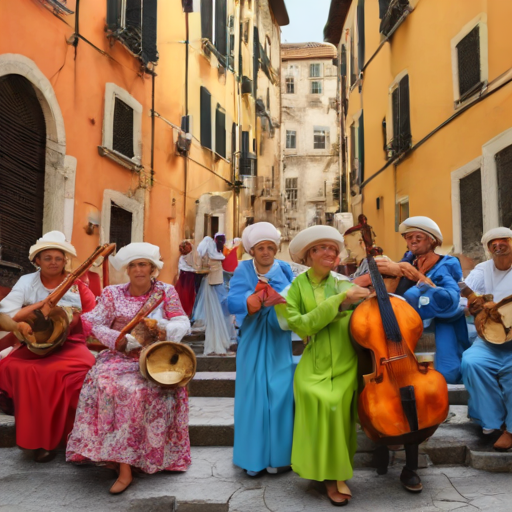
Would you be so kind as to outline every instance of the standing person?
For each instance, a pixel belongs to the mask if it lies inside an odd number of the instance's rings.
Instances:
[[[79,313],[93,310],[95,303],[94,295],[82,281],[77,280],[57,305],[73,308],[74,312],[67,339],[63,345],[45,357],[34,354],[25,345],[13,350],[0,361],[0,395],[4,394],[4,402],[13,406],[16,426],[16,443],[21,448],[35,450],[34,459],[38,462],[46,462],[54,458],[56,449],[61,442],[65,442],[72,428],[82,383],[96,360],[86,346]],[[24,321],[32,312],[43,307],[49,294],[61,284],[67,275],[65,268],[68,258],[76,255],[75,248],[65,239],[65,235],[57,230],[46,234],[30,248],[29,257],[39,271],[21,277],[10,292],[0,303],[0,313],[6,314],[19,323],[21,332],[30,333],[32,329]]]
[[[189,241],[185,240],[179,244],[180,257],[178,265],[179,275],[175,288],[177,292],[184,310],[187,316],[191,317],[196,297],[195,286],[196,273],[193,264],[193,249],[192,245]]]
[[[342,307],[356,302],[368,296],[370,292],[346,280],[339,280],[331,274],[331,270],[337,262],[339,254],[343,249],[343,237],[335,228],[328,226],[313,226],[299,233],[291,242],[289,248],[292,260],[312,267],[294,280],[287,295],[287,306],[279,306],[290,328],[308,342],[295,373],[294,383],[295,403],[295,416],[292,453],[292,469],[303,478],[325,482],[329,499],[334,506],[346,505],[352,494],[345,482],[353,476],[353,458],[357,447],[356,430],[357,408],[357,357],[350,341],[349,332],[350,311],[341,311]]]
[[[218,232],[215,236],[215,240],[207,235],[200,243],[197,248],[198,255],[202,258],[208,257],[209,273],[202,281],[197,297],[193,315],[194,327],[199,324],[205,327],[204,355],[225,355],[235,337],[233,319],[228,310],[227,301],[227,292],[224,282],[222,263],[225,258],[223,250],[226,237]]]
[[[156,280],[155,275],[163,266],[158,246],[147,243],[133,243],[122,248],[110,261],[117,271],[125,270],[130,280],[127,284],[109,286],[104,289],[95,310],[83,316],[85,328],[103,344],[109,348],[98,355],[96,364],[87,376],[80,397],[75,424],[68,441],[66,459],[71,462],[96,462],[119,470],[118,478],[109,491],[113,494],[120,494],[132,483],[132,466],[150,474],[163,470],[186,471],[191,463],[188,427],[188,396],[186,388],[169,389],[161,387],[145,379],[139,371],[138,354],[142,346],[130,335],[125,336],[124,348],[116,347],[116,341],[121,331],[155,292],[164,292],[164,301],[150,314],[166,332],[167,340],[179,342],[188,331],[191,324],[181,306],[178,295],[172,286]]]
[[[462,373],[463,381],[469,393],[468,410],[469,416],[482,427],[484,434],[491,434],[495,431],[500,432],[504,426],[502,434],[493,446],[499,452],[512,448],[512,342],[507,342],[501,345],[489,343],[486,339],[478,337],[470,348],[464,352],[462,360]],[[489,308],[512,294],[512,230],[504,226],[490,230],[482,236],[482,243],[490,259],[477,265],[468,276],[465,281],[468,287],[481,296],[469,301],[469,312],[475,316],[485,308]],[[481,297],[486,294],[493,294],[492,302],[488,297]]]
[[[457,283],[462,279],[462,271],[459,260],[453,256],[436,254],[435,249],[442,244],[443,238],[438,225],[428,217],[417,216],[408,218],[400,225],[399,230],[407,243],[408,251],[399,263],[378,259],[377,264],[382,274],[401,277],[395,294],[403,296],[412,307],[417,311],[424,322],[424,326],[435,329],[436,345],[435,367],[445,378],[448,384],[457,384],[461,382],[461,360],[463,351],[469,347],[468,331],[463,309],[460,305],[460,291]]]
[[[274,291],[281,292],[293,281],[293,275],[289,264],[274,258],[281,238],[277,230],[271,223],[261,222],[248,226],[243,233],[244,249],[253,256],[253,260],[240,262],[232,278],[228,297],[229,311],[236,316],[237,324],[241,326],[237,357],[237,365],[235,395],[235,434],[233,456],[233,463],[246,470],[249,476],[256,476],[264,472],[277,473],[279,468],[290,467],[293,426],[293,369],[291,335],[290,331],[282,331],[278,323],[274,307],[266,303],[254,289],[259,285],[268,284]]]

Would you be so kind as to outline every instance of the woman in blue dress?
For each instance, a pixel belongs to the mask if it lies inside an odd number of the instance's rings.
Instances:
[[[231,280],[228,303],[230,313],[236,315],[237,324],[240,328],[240,338],[237,353],[237,365],[235,395],[235,430],[233,463],[246,470],[249,476],[257,476],[263,472],[276,473],[290,466],[293,429],[293,371],[291,333],[280,329],[274,307],[268,304],[275,303],[269,295],[275,297],[293,281],[293,272],[288,264],[275,258],[280,239],[278,230],[270,223],[262,222],[250,226],[244,230],[242,239],[245,250],[255,259],[240,262]]]

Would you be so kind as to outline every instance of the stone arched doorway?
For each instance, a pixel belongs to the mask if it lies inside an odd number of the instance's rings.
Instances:
[[[46,124],[44,114],[35,89],[29,80],[18,74],[7,74],[0,77],[0,262],[0,286],[11,287],[20,275],[34,270],[27,258],[29,247],[42,235],[43,225],[46,147]]]

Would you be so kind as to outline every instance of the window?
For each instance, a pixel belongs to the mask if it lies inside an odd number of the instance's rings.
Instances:
[[[227,0],[201,0],[201,32],[202,38],[207,39],[213,43],[220,55],[225,56],[228,54],[228,37],[227,14]]]
[[[323,76],[322,75],[322,64],[320,63],[313,63],[315,64],[310,64],[310,77],[314,78]]]
[[[409,216],[409,197],[405,197],[397,200],[396,204],[395,227],[395,231],[398,232],[400,224],[406,220]]]
[[[389,155],[392,157],[408,149],[411,145],[412,139],[410,121],[409,88],[409,78],[406,74],[400,81],[393,86],[391,94],[392,126],[392,139],[388,147],[390,151]]]
[[[115,202],[111,201],[110,224],[110,238],[109,236],[110,243],[116,243],[116,251],[125,246],[131,243],[132,221],[133,216],[132,212],[124,209],[116,204]]]
[[[327,141],[329,137],[329,132],[327,128],[318,127],[314,127],[314,149],[325,149],[326,147]]]
[[[105,100],[102,145],[98,148],[100,155],[107,156],[123,166],[133,170],[140,170],[141,164],[142,132],[141,128],[142,120],[142,105],[126,91],[113,83],[107,83],[105,90]]]
[[[294,94],[295,92],[295,82],[294,77],[286,77],[285,81],[286,85],[286,93],[289,94]]]
[[[403,16],[412,9],[409,4],[409,0],[379,0],[379,18],[381,19],[380,30],[379,28],[380,33],[386,36],[395,28],[399,22],[403,22]]]
[[[351,185],[360,185],[364,180],[364,119],[363,112],[362,109],[358,116],[354,120],[350,128],[350,151],[351,173],[350,179],[351,181]]]
[[[296,147],[296,131],[292,131],[288,130],[286,132],[286,148],[289,149],[295,149]]]
[[[482,245],[480,241],[483,233],[483,207],[482,196],[481,169],[478,169],[460,179],[459,184],[460,220],[462,251],[465,255],[477,261],[482,261],[485,259]]]
[[[298,191],[298,178],[285,178],[285,190],[287,201],[289,202],[291,211],[297,209]]]
[[[202,146],[207,148],[212,149],[212,123],[211,100],[211,95],[205,87],[201,86],[200,91],[200,140]]]
[[[226,159],[226,113],[224,109],[217,103],[216,114],[216,120],[215,143],[215,152],[222,157]]]
[[[469,32],[456,46],[457,54],[458,76],[459,101],[462,101],[481,88],[482,84],[481,79],[480,50],[480,28],[478,24],[474,29]]]
[[[157,0],[107,0],[107,9],[106,22],[108,30],[107,37],[115,38],[122,42],[132,53],[142,60],[144,64],[158,61],[158,54],[156,42],[157,38]]]
[[[311,84],[311,94],[321,94],[322,92],[322,82],[320,81],[312,81]]]
[[[115,100],[113,127],[113,149],[129,158],[133,158],[134,154],[133,141],[133,109],[117,97],[116,96]]]
[[[498,187],[499,226],[512,227],[512,202],[510,198],[512,197],[512,144],[499,151],[495,156],[496,168]]]

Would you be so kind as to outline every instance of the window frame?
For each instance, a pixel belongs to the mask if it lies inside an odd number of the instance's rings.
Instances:
[[[285,180],[285,191],[286,201],[290,203],[290,210],[292,211],[297,210],[299,197],[298,177],[286,177]],[[289,192],[290,193],[296,197],[290,198]],[[293,185],[295,186],[288,186],[288,184]],[[296,181],[292,183],[292,180]]]
[[[309,78],[323,78],[323,63],[310,63],[309,68]],[[313,74],[313,69],[318,69],[318,74]]]
[[[295,94],[295,77],[291,76],[287,76],[286,78],[285,76],[285,94]],[[289,85],[291,85],[293,90],[290,93],[289,89]],[[288,81],[292,80],[291,81],[291,82]]]
[[[313,150],[324,150],[329,149],[328,146],[330,143],[330,129],[329,127],[321,126],[314,126],[313,129]],[[317,144],[316,137],[321,135],[317,134],[317,132],[323,132],[323,147],[316,147]]]
[[[453,86],[454,108],[456,110],[478,98],[481,92],[487,85],[489,77],[488,62],[488,38],[487,17],[487,13],[482,13],[464,26],[456,36],[451,39],[452,81]],[[480,53],[480,86],[473,90],[468,91],[462,98],[460,94],[459,75],[459,71],[458,66],[459,62],[457,45],[477,26],[479,27]]]
[[[310,90],[310,94],[319,95],[323,94],[323,82],[320,80],[313,80],[309,83],[311,83]],[[318,89],[315,93],[314,89],[316,83],[317,87],[319,86],[319,91]]]
[[[286,130],[285,150],[286,149],[297,149],[297,131],[295,130]],[[293,146],[289,146],[288,144],[289,138],[290,135],[290,141],[292,136],[293,138],[294,145]]]
[[[412,130],[411,107],[411,82],[408,70],[406,69],[397,75],[395,79],[390,86],[388,90],[388,111],[386,117],[386,150],[388,159],[393,158],[397,155],[402,153],[412,145]],[[394,118],[395,114],[393,110],[393,94],[400,86],[400,84],[405,77],[408,77],[409,82],[408,87],[409,103],[408,101],[410,139],[409,145],[399,148],[397,152],[391,145],[395,139],[395,123]]]
[[[129,169],[139,171],[142,167],[142,117],[143,107],[139,102],[124,89],[113,83],[107,83],[105,87],[105,98],[102,137],[102,145],[98,147],[99,152],[101,156],[106,156],[123,166]],[[116,97],[133,109],[133,145],[134,157],[131,158],[113,149],[114,110]]]
[[[409,196],[397,197],[395,203],[395,232],[398,232],[400,224],[405,220],[410,217],[410,205]],[[407,204],[408,214],[406,218],[402,218],[401,213],[402,206]]]
[[[137,194],[132,198],[130,198],[120,192],[115,190],[105,189],[103,195],[100,230],[100,244],[110,243],[111,206],[112,203],[132,213],[132,222],[131,239],[132,243],[137,242],[143,242],[144,228],[144,210],[143,197]],[[141,201],[137,200],[141,197]]]

